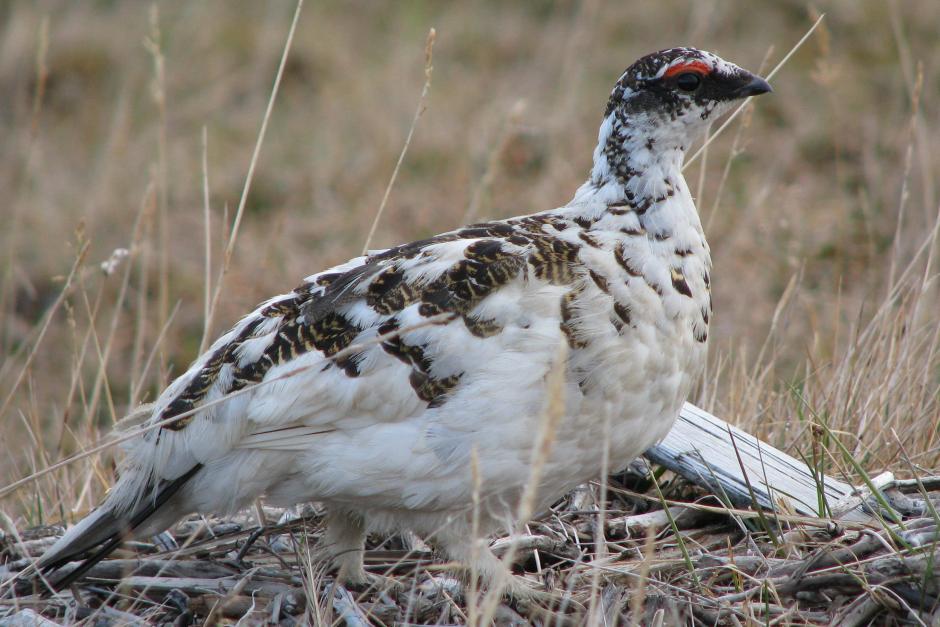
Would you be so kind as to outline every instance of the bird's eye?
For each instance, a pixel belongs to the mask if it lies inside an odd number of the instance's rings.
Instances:
[[[693,92],[700,86],[702,78],[700,74],[693,72],[680,73],[676,78],[676,86],[681,90],[687,92]]]

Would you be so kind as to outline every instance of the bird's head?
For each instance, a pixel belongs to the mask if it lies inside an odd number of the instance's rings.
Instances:
[[[629,119],[634,129],[644,123],[665,137],[671,135],[681,142],[699,134],[710,121],[726,112],[740,99],[769,92],[771,88],[766,80],[711,53],[691,48],[673,48],[648,55],[638,60],[625,71],[613,89],[606,108],[605,117],[614,116],[621,119]]]
[[[600,130],[590,183],[597,187],[613,181],[625,184],[649,165],[662,164],[663,159],[680,166],[683,153],[695,139],[702,134],[709,123],[731,109],[740,99],[773,91],[766,80],[710,53],[692,48],[673,48],[644,56],[629,67],[620,77],[611,93]]]

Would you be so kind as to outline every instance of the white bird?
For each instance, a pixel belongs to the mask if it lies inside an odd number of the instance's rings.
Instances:
[[[679,47],[644,56],[625,71],[610,93],[589,177],[566,206],[532,215],[479,224],[361,257],[307,278],[292,292],[268,300],[223,335],[160,395],[149,411],[148,424],[166,423],[129,442],[118,480],[100,506],[70,530],[36,563],[48,572],[82,556],[98,561],[128,536],[159,533],[187,513],[232,512],[261,497],[270,504],[324,503],[329,511],[323,546],[345,578],[364,581],[363,550],[366,531],[413,531],[485,578],[499,573],[500,561],[473,539],[474,495],[477,484],[479,530],[489,533],[517,515],[551,390],[549,382],[563,343],[568,349],[561,366],[563,406],[549,454],[543,461],[533,511],[542,510],[576,486],[599,476],[606,447],[612,470],[623,467],[668,433],[704,364],[711,311],[709,250],[682,168],[685,151],[710,122],[742,98],[772,91],[766,81],[710,53]]]

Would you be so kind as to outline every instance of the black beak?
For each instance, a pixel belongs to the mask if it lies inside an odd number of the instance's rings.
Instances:
[[[749,97],[771,92],[773,91],[769,83],[764,79],[756,75],[752,75],[749,81],[744,84],[735,91],[735,97],[742,98]]]

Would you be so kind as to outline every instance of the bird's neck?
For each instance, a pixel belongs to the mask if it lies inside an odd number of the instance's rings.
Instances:
[[[583,205],[587,211],[595,211],[599,205],[626,207],[632,208],[640,217],[654,211],[685,188],[682,169],[686,145],[673,134],[646,119],[627,119],[616,111],[607,116],[600,128],[597,146],[593,154],[593,165],[589,179],[579,188],[568,207]]]

